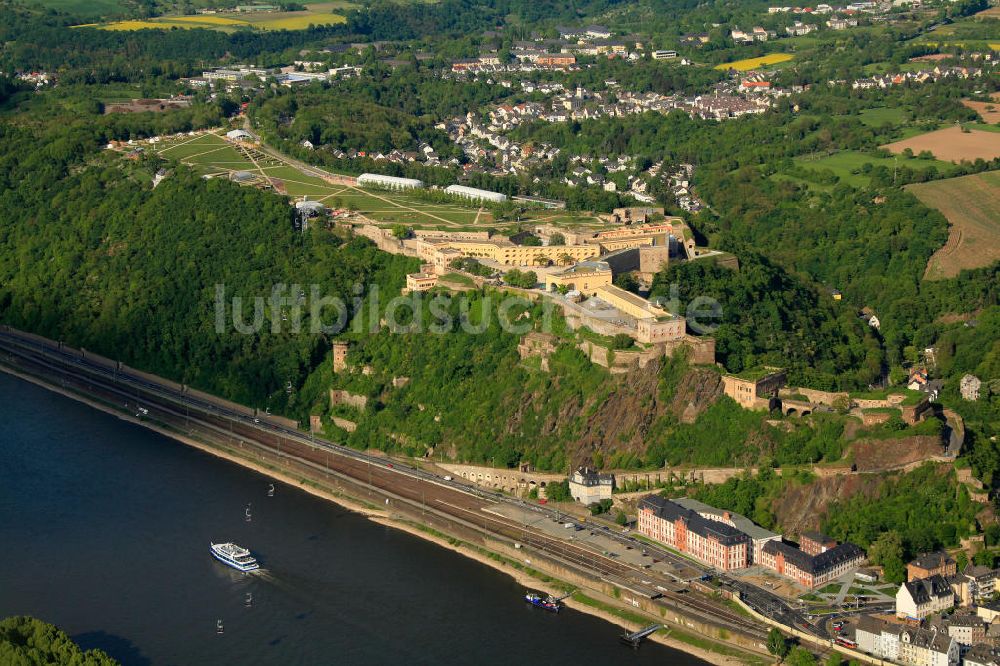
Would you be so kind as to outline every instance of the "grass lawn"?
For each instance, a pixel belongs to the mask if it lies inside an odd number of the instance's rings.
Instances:
[[[467,276],[457,273],[448,273],[439,278],[443,282],[447,282],[467,287],[475,287],[476,284],[474,280]]]
[[[834,186],[814,183],[809,181],[786,174],[780,173],[776,173],[769,176],[773,180],[778,180],[791,182],[808,188],[816,192],[828,192],[833,190]]]
[[[828,169],[838,176],[841,182],[857,187],[867,187],[870,181],[869,177],[863,174],[854,172],[861,169],[862,165],[870,162],[873,166],[884,166],[891,169],[895,166],[906,166],[915,170],[919,170],[934,166],[942,173],[948,173],[953,169],[953,165],[947,162],[903,157],[893,158],[877,157],[858,151],[840,151],[830,155],[816,154],[794,158],[795,162],[804,167],[814,169]]]
[[[976,123],[963,123],[962,127],[966,129],[993,132],[1000,132],[1000,125],[975,122]]]
[[[863,110],[860,114],[860,119],[863,124],[875,127],[887,124],[897,125],[904,124],[908,119],[908,114],[904,109],[896,108],[881,107],[877,108]]]
[[[293,166],[251,147],[246,151],[239,149],[225,139],[222,129],[193,136],[182,135],[156,145],[155,150],[159,155],[185,163],[202,173],[211,174],[224,174],[236,171],[247,171],[280,181],[285,193],[293,197],[305,196],[314,200],[321,200],[331,206],[349,208],[380,224],[403,224],[421,228],[482,229],[495,223],[491,212],[470,202],[468,206],[455,202],[427,202],[411,194],[368,190],[329,182],[319,177],[306,174]]]

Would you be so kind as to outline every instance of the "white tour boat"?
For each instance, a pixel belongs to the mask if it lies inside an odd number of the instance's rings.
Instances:
[[[259,565],[257,561],[250,553],[250,551],[233,543],[223,543],[219,544],[211,543],[211,553],[217,559],[227,565],[244,572],[259,569]]]

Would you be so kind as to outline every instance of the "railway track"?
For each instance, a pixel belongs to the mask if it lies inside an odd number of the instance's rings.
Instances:
[[[230,437],[233,442],[254,443],[289,459],[301,461],[316,469],[336,473],[462,522],[514,542],[601,577],[615,577],[664,591],[657,603],[727,629],[735,629],[761,639],[767,635],[761,625],[726,607],[692,593],[671,591],[671,581],[657,578],[663,575],[617,560],[591,548],[545,535],[522,524],[483,511],[504,502],[559,521],[559,512],[446,480],[423,470],[377,457],[309,436],[271,420],[218,403],[95,362],[59,346],[25,338],[0,329],[0,349],[37,374],[60,377],[61,381],[111,404],[133,405],[143,417],[163,420],[176,427],[215,437]],[[658,558],[691,568],[690,561],[643,543]],[[608,537],[628,546],[628,539],[601,526],[590,526]]]

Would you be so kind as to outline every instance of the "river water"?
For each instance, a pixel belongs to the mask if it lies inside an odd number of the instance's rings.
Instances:
[[[84,647],[99,647],[126,664],[364,664],[399,663],[436,664],[587,663],[700,665],[705,662],[652,643],[634,651],[617,643],[617,627],[569,609],[555,616],[523,603],[524,588],[503,574],[417,538],[378,524],[279,482],[269,497],[270,479],[10,376],[0,373],[0,615],[29,614],[59,625]],[[210,541],[231,541],[252,547],[265,571],[248,576],[219,564],[208,553]]]

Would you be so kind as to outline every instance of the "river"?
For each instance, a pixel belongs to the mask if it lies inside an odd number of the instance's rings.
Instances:
[[[701,660],[653,643],[634,651],[617,643],[618,627],[570,609],[554,616],[522,602],[524,588],[505,575],[421,539],[378,524],[290,486],[272,482],[263,476],[0,372],[0,617],[26,613],[57,624],[85,648],[100,647],[125,664],[289,664],[586,663],[702,665]],[[215,562],[208,553],[209,542],[231,540],[253,548],[265,571],[244,575]]]

